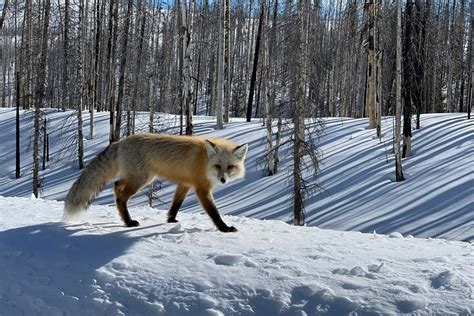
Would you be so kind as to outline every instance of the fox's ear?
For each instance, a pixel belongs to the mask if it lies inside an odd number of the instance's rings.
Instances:
[[[205,142],[207,153],[207,154],[209,158],[217,154],[218,153],[218,149],[216,145],[212,142],[206,139]]]
[[[242,144],[244,145],[237,146],[233,151],[233,153],[236,158],[240,160],[244,160],[246,156],[248,149],[248,144]]]

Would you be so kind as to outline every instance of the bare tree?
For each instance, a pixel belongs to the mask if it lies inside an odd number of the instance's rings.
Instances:
[[[375,12],[376,10],[375,0],[365,1],[365,7],[366,13],[368,17],[368,27],[367,50],[368,66],[367,71],[366,94],[366,102],[365,106],[366,112],[369,118],[369,128],[376,128],[375,114],[375,110],[376,80],[376,57],[375,46],[376,30],[375,26],[376,14]]]
[[[307,27],[309,11],[309,0],[299,0],[297,6],[298,32],[298,42],[296,60],[296,72],[295,83],[296,87],[293,116],[294,131],[293,132],[293,199],[294,216],[293,221],[294,225],[303,225],[305,221],[304,214],[304,188],[302,182],[303,180],[302,169],[305,141],[305,130],[304,113],[306,69],[305,68],[306,64],[308,41],[308,27]]]
[[[224,111],[223,116],[224,122],[229,122],[229,111],[231,95],[231,37],[230,14],[230,0],[225,0],[225,5],[224,38],[224,96],[223,105]]]
[[[37,54],[37,77],[35,89],[35,103],[34,126],[33,158],[33,178],[32,183],[33,193],[35,197],[38,197],[40,184],[39,175],[39,149],[40,127],[40,113],[43,103],[45,87],[46,67],[46,62],[48,43],[49,17],[50,11],[50,0],[45,0],[44,5],[44,10],[42,18],[43,22],[41,35],[40,48]]]
[[[271,92],[270,79],[270,52],[269,54],[270,46],[269,32],[268,29],[268,4],[267,0],[263,0],[263,10],[264,14],[262,22],[262,41],[263,45],[262,58],[262,92],[261,102],[263,103],[265,110],[266,141],[266,175],[273,175],[275,166],[274,162],[273,143],[272,118],[272,108],[270,90]]]
[[[224,84],[223,80],[224,74],[224,22],[225,4],[225,0],[219,0],[219,29],[218,50],[217,59],[218,57],[217,78],[217,85],[216,114],[216,118],[217,122],[216,127],[218,129],[223,129],[223,92]]]
[[[396,0],[397,19],[396,34],[396,97],[395,120],[394,138],[395,168],[395,173],[397,182],[403,181],[404,179],[402,168],[400,147],[401,125],[402,99],[402,93],[401,95],[402,85],[401,81],[402,73],[402,52],[401,35],[402,31],[401,14],[401,9],[400,0]]]
[[[16,179],[20,178],[21,174],[21,163],[20,159],[21,154],[20,149],[20,97],[21,99],[20,92],[20,74],[18,70],[16,73],[16,119],[15,117],[16,123],[16,162],[15,175]]]
[[[247,105],[246,119],[248,123],[251,121],[253,105],[254,93],[256,81],[258,64],[258,61],[260,53],[260,46],[262,30],[262,26],[265,13],[264,9],[264,5],[265,1],[262,1],[259,21],[257,34],[255,44],[255,48],[253,62],[252,72],[250,81],[249,94]]]
[[[3,5],[2,13],[0,17],[0,32],[3,28],[3,26],[5,19],[6,15],[7,15],[9,3],[9,0],[4,0]]]
[[[110,118],[109,123],[110,128],[109,135],[109,139],[110,143],[116,141],[115,124],[115,53],[117,38],[117,13],[118,9],[117,4],[117,0],[110,0],[109,10],[108,33],[107,56],[107,81],[106,98],[109,105]]]
[[[474,1],[471,1],[470,11],[471,11],[470,33],[469,40],[469,56],[470,70],[468,94],[467,111],[467,118],[470,119],[471,117],[471,112],[472,104],[474,97],[474,87],[473,89],[474,81],[474,55],[473,51],[474,41]]]
[[[184,91],[183,96],[184,106],[186,117],[186,135],[193,135],[193,125],[192,120],[193,114],[193,110],[191,91],[192,85],[191,78],[192,62],[193,42],[192,38],[193,34],[194,0],[190,0],[189,8],[189,12],[190,13],[186,14],[186,5],[185,1],[181,1],[181,14],[183,31],[184,31],[182,43],[183,55],[184,60],[183,63],[183,73],[184,82],[183,89]]]
[[[142,63],[144,52],[145,33],[146,25],[146,12],[143,12],[142,4],[141,0],[140,0],[139,5],[140,6],[138,10],[141,17],[140,19],[139,28],[140,28],[138,49],[134,79],[133,86],[133,90],[131,110],[133,111],[133,116],[130,115],[130,109],[128,110],[127,115],[127,136],[135,133],[135,113],[137,106],[136,107],[137,100],[140,75],[143,71],[142,67],[143,61]]]
[[[115,137],[115,140],[119,140],[121,137],[121,127],[122,119],[123,105],[125,85],[125,72],[127,63],[128,47],[129,36],[130,22],[132,17],[133,5],[133,0],[128,0],[127,10],[124,23],[124,30],[121,47],[120,59],[119,78],[117,98],[116,109]]]

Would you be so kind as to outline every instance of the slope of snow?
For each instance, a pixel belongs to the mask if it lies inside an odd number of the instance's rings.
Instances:
[[[238,227],[239,232],[226,234],[217,232],[205,214],[181,214],[179,224],[165,224],[165,212],[145,207],[134,207],[131,211],[143,226],[131,229],[124,228],[118,220],[115,208],[92,205],[86,222],[65,226],[57,222],[62,213],[63,203],[36,199],[0,197],[0,268],[0,315],[255,315],[344,315],[349,313],[362,315],[399,314],[471,315],[474,311],[474,250],[471,243],[438,239],[419,239],[397,233],[386,235],[331,231],[310,227],[295,227],[276,220],[264,221],[242,217],[225,216],[227,222]]]
[[[375,131],[366,129],[367,119],[342,119],[330,118],[325,120],[324,134],[319,143],[322,153],[320,183],[321,190],[306,202],[306,218],[308,225],[331,229],[389,234],[395,231],[420,237],[437,237],[459,240],[474,240],[474,128],[474,121],[466,119],[464,114],[422,114],[421,124],[422,128],[413,132],[413,156],[403,159],[404,173],[407,179],[402,183],[394,183],[394,164],[391,152],[392,118],[388,117],[383,120],[384,138],[380,141],[374,138]],[[290,223],[292,218],[291,182],[288,181],[291,151],[289,146],[282,149],[281,172],[273,177],[264,177],[259,162],[264,153],[265,130],[257,119],[248,124],[241,119],[234,119],[221,131],[214,130],[214,119],[209,117],[194,117],[196,134],[207,134],[229,138],[239,143],[249,142],[249,155],[246,161],[247,174],[244,180],[218,188],[215,193],[218,208],[222,214],[263,219],[277,219]],[[46,170],[41,172],[43,179],[42,199],[63,200],[73,182],[80,174],[75,161],[74,140],[75,119],[73,112],[59,113],[51,111],[48,115],[51,147],[51,159]],[[29,132],[32,126],[31,114],[22,113],[22,178],[14,180],[15,156],[15,114],[14,109],[0,109],[0,195],[29,197],[31,193],[31,175],[32,149]],[[108,145],[108,113],[95,113],[95,138],[87,140],[89,127],[88,113],[84,111],[85,151],[85,161],[89,161]],[[164,181],[155,206],[161,209],[168,208],[175,186]],[[109,184],[93,203],[103,205],[114,205],[113,194]],[[193,213],[200,212],[201,208],[192,192],[183,204],[183,211]],[[159,120],[162,130],[176,133],[177,129],[167,127],[176,123],[176,119],[163,115]],[[143,191],[130,200],[130,205],[146,205],[147,197]],[[148,113],[142,113],[138,117],[137,128],[147,130]],[[283,137],[290,136],[288,130]]]

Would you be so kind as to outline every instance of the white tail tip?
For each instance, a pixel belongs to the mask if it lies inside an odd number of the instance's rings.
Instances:
[[[70,205],[66,205],[64,209],[64,211],[62,219],[63,222],[72,222],[77,221],[82,214],[85,213],[86,210],[85,209],[78,206],[76,207],[71,207]]]

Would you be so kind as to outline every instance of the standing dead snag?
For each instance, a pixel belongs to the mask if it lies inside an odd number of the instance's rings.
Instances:
[[[218,58],[217,65],[217,76],[216,115],[216,129],[223,129],[223,105],[224,73],[224,24],[225,4],[225,0],[219,0],[219,26],[218,49],[217,59]]]
[[[305,141],[305,117],[304,112],[305,94],[305,82],[306,78],[305,73],[308,42],[309,0],[299,0],[297,9],[298,27],[298,44],[296,60],[296,74],[294,83],[296,87],[293,116],[294,129],[293,134],[293,156],[294,172],[293,183],[294,187],[293,198],[294,217],[293,221],[294,225],[303,225],[305,220],[304,216],[303,180],[302,169]]]
[[[397,26],[396,35],[397,39],[396,48],[396,95],[395,124],[394,135],[395,133],[394,142],[395,162],[395,166],[396,182],[403,181],[404,179],[402,168],[400,148],[401,124],[402,99],[401,92],[401,86],[402,68],[401,63],[402,59],[401,36],[401,9],[400,0],[396,0],[397,20]]]
[[[45,87],[46,67],[46,62],[48,43],[49,17],[50,11],[50,0],[45,0],[44,5],[44,12],[40,48],[37,54],[37,79],[35,89],[35,103],[34,126],[33,160],[33,181],[32,186],[34,196],[38,198],[40,184],[39,175],[39,149],[40,127],[40,109],[43,103]]]

